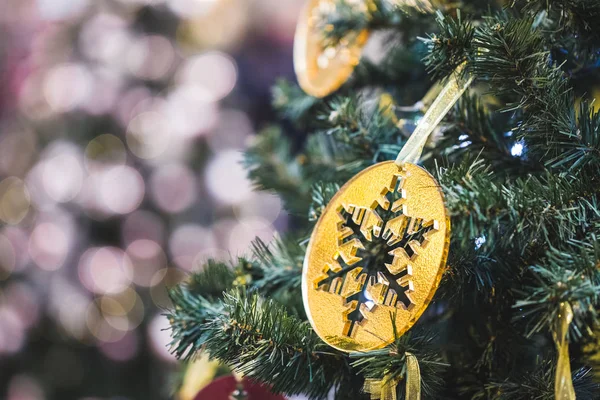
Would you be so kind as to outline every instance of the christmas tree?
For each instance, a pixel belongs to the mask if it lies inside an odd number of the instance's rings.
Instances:
[[[264,130],[245,156],[245,166],[258,189],[278,193],[293,218],[292,229],[273,243],[254,242],[252,255],[225,262],[211,261],[170,293],[174,306],[170,313],[174,353],[186,361],[204,352],[245,376],[270,385],[275,392],[322,398],[333,392],[336,399],[376,398],[374,386],[391,389],[399,398],[464,399],[600,399],[600,171],[600,115],[592,101],[600,65],[600,3],[592,0],[516,1],[511,2],[463,0],[458,2],[320,0],[315,18],[324,48],[357,50],[369,34],[384,48],[378,59],[363,57],[336,91],[317,92],[300,79],[303,88],[282,80],[273,90],[273,105],[281,115],[279,123]],[[396,158],[445,82],[469,82],[473,82],[434,131],[420,158],[420,165],[437,179],[452,226],[446,264],[441,270],[439,287],[424,313],[415,316],[407,332],[397,332],[390,345],[377,350],[345,352],[330,346],[316,332],[302,298],[303,267],[311,234],[335,195],[348,180],[373,165]],[[333,264],[325,265],[315,287],[346,307],[344,315],[331,315],[331,320],[345,320],[343,335],[353,337],[374,306],[395,306],[393,319],[413,310],[411,272],[405,266],[392,273],[397,257],[414,260],[438,226],[436,221],[397,214],[403,203],[401,182],[393,180],[366,214],[350,204],[337,210],[339,249],[354,242],[348,254],[337,252]],[[416,370],[421,394],[409,394],[403,382],[414,382]],[[380,282],[380,300],[373,301],[367,294]],[[346,290],[350,282],[358,282],[358,290]],[[403,229],[385,228],[395,220]],[[360,259],[362,270],[352,267]]]

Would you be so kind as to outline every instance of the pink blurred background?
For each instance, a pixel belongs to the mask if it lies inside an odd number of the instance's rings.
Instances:
[[[277,197],[253,191],[240,164],[241,153],[253,140],[256,131],[272,118],[269,89],[277,76],[292,78],[292,41],[301,0],[4,0],[0,13],[0,398],[13,400],[72,399],[169,399],[178,365],[166,347],[170,338],[163,310],[169,306],[165,287],[174,285],[209,258],[226,259],[245,253],[251,240],[257,236],[267,241],[286,228],[287,218]]]

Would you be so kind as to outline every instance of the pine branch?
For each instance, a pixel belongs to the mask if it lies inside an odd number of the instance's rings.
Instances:
[[[328,103],[326,109],[317,117],[322,121],[323,125],[321,132],[332,139],[332,155],[341,169],[350,170],[348,178],[366,167],[375,163],[395,158],[402,146],[403,139],[389,117],[378,106],[378,102],[369,101],[361,97],[337,97]]]
[[[210,259],[204,264],[199,272],[192,274],[188,282],[188,290],[192,293],[200,295],[207,299],[213,299],[221,297],[222,293],[232,287],[236,275],[233,267],[225,263]],[[245,261],[240,260],[241,264]]]
[[[520,290],[521,298],[514,306],[520,312],[514,317],[521,320],[525,320],[529,335],[549,329],[553,329],[553,325],[558,318],[560,302],[568,302],[574,310],[574,320],[572,324],[572,338],[577,339],[581,338],[584,333],[592,330],[588,323],[598,319],[597,310],[600,305],[600,272],[597,267],[600,262],[600,241],[589,242],[571,241],[565,249],[552,248],[548,252],[544,264],[530,267],[532,275],[531,283]]]
[[[443,385],[442,372],[450,366],[443,362],[438,349],[432,344],[435,340],[435,334],[422,332],[420,333],[410,332],[395,340],[394,344],[386,348],[365,353],[352,353],[351,357],[355,359],[352,363],[353,367],[358,369],[363,376],[378,379],[384,378],[402,382],[406,381],[406,352],[412,353],[418,359],[421,375],[421,388],[425,399],[438,397],[440,389]],[[404,399],[404,384],[399,384],[397,389],[400,394],[399,398]]]
[[[485,388],[472,396],[471,398],[477,400],[481,399],[516,400],[526,399],[547,400],[555,400],[554,386],[555,372],[555,362],[543,362],[538,365],[534,372],[524,376],[512,377],[502,381],[491,382],[485,385]],[[600,386],[592,381],[589,368],[582,368],[573,372],[572,377],[577,399],[598,399],[598,390]]]
[[[287,313],[283,307],[269,300],[265,300],[254,294],[249,294],[241,290],[226,293],[221,303],[217,306],[208,303],[200,297],[191,295],[183,288],[171,293],[176,309],[171,315],[175,352],[178,357],[188,358],[201,348],[208,352],[212,358],[217,359],[248,377],[270,384],[275,392],[282,392],[290,395],[304,393],[313,398],[323,398],[335,385],[346,385],[357,386],[356,381],[360,381],[351,372],[347,358],[341,353],[331,349],[314,333],[308,324]]]
[[[299,125],[305,125],[310,116],[310,112],[314,110],[316,106],[320,103],[319,99],[306,94],[299,86],[283,79],[279,79],[273,87],[272,92],[272,104],[282,117],[290,120]]]
[[[303,262],[307,247],[294,238],[286,238],[284,239],[276,239],[268,247],[261,239],[256,239],[252,244],[255,261],[261,266],[262,277],[253,281],[251,287],[256,289],[264,297],[273,299],[279,303],[285,305],[290,312],[305,318],[305,313],[300,292]]]
[[[315,222],[319,219],[326,207],[335,195],[340,189],[340,185],[336,183],[317,182],[313,187],[312,194],[312,201],[309,213],[309,221]]]
[[[592,373],[596,381],[600,383],[600,323],[596,323],[593,330],[589,334],[584,343],[582,350],[583,352],[585,365],[589,365],[592,369]]]
[[[431,11],[426,2],[417,2],[417,8],[410,7],[384,0],[373,0],[369,2],[359,3],[346,0],[336,0],[334,6],[321,12],[320,25],[325,33],[325,43],[334,46],[350,35],[354,35],[364,30],[374,31],[376,30],[395,29],[406,32],[408,28],[417,26],[422,28],[423,24],[419,19],[419,15]]]
[[[489,82],[497,94],[517,98],[506,105],[505,111],[519,111],[523,116],[517,131],[525,140],[532,154],[552,168],[575,171],[587,166],[597,166],[600,161],[600,141],[596,133],[600,122],[598,115],[591,110],[588,104],[582,103],[579,122],[574,111],[574,98],[566,78],[558,67],[552,66],[541,34],[533,27],[533,19],[513,19],[506,21],[498,19],[490,19],[477,30],[472,45],[477,48],[473,65],[473,70],[476,76]]]
[[[597,1],[591,0],[555,0],[551,1],[543,0],[518,0],[513,2],[513,6],[522,12],[536,15],[543,11],[549,14],[550,17],[555,20],[557,24],[561,29],[562,36],[577,35],[578,40],[594,42],[600,39],[600,34],[597,29],[600,24],[600,5]]]
[[[586,102],[582,103],[578,119],[573,107],[574,98],[567,79],[559,67],[552,65],[543,35],[534,26],[534,20],[510,18],[505,15],[487,19],[474,31],[470,22],[439,15],[438,20],[442,33],[426,40],[430,48],[430,53],[425,60],[430,71],[437,76],[447,76],[463,61],[468,60],[468,68],[479,80],[488,82],[496,95],[506,100],[505,112],[511,112],[521,117],[514,129],[529,147],[531,155],[554,169],[576,171],[586,167],[595,168],[600,162],[600,140],[597,134],[600,118]]]
[[[249,150],[245,153],[244,165],[248,171],[248,175],[258,189],[276,192],[284,201],[288,210],[305,216],[310,203],[310,182],[306,182],[302,173],[301,160],[292,156],[291,142],[277,129],[270,129],[263,132]]]
[[[444,119],[450,124],[445,130],[442,138],[431,151],[433,158],[439,154],[448,159],[449,163],[460,162],[466,155],[477,153],[479,158],[485,159],[498,174],[515,174],[534,170],[534,166],[518,154],[511,154],[511,149],[517,142],[512,136],[505,133],[509,130],[509,121],[501,120],[497,114],[492,117],[493,113],[484,103],[481,94],[475,92],[464,94],[457,104],[453,113]]]
[[[458,10],[456,19],[450,16],[443,15],[439,10],[436,15],[436,19],[440,32],[421,39],[428,46],[429,52],[424,58],[424,62],[431,77],[436,80],[446,77],[455,71],[458,66],[471,58],[472,45],[475,29],[470,21],[464,21],[461,16],[460,10]]]

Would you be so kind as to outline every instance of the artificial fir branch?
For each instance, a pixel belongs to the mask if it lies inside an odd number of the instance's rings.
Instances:
[[[310,114],[309,113],[319,103],[318,99],[303,92],[300,87],[284,79],[279,79],[272,89],[272,106],[278,111],[282,117],[293,121],[297,124],[304,122]]]
[[[234,268],[226,263],[210,259],[202,266],[202,271],[192,274],[187,284],[189,291],[200,295],[208,299],[220,298],[223,292],[231,288],[235,279],[235,273]],[[244,263],[246,260],[240,260],[240,263]]]
[[[190,283],[171,292],[175,308],[170,316],[174,335],[173,351],[180,357],[190,357],[203,347],[215,357],[287,393],[305,392],[316,398],[337,385],[337,398],[355,398],[362,384],[361,374],[380,378],[391,371],[401,377],[407,345],[422,344],[411,348],[426,369],[442,361],[451,365],[444,371],[424,371],[423,380],[441,386],[449,398],[498,399],[553,398],[554,360],[554,346],[550,338],[560,301],[569,303],[576,314],[570,332],[572,354],[577,354],[582,337],[590,336],[598,321],[600,274],[596,235],[600,235],[600,116],[588,102],[574,109],[575,97],[571,89],[569,64],[557,64],[555,54],[566,42],[579,53],[586,45],[591,55],[597,40],[590,23],[597,20],[597,5],[588,0],[549,1],[516,1],[506,13],[471,21],[456,13],[454,17],[411,13],[392,8],[355,15],[356,11],[337,6],[329,21],[328,37],[332,42],[350,32],[391,28],[392,42],[381,64],[363,59],[354,76],[336,95],[321,100],[307,96],[295,86],[282,82],[274,92],[274,103],[284,118],[313,133],[298,152],[278,130],[269,130],[251,147],[245,159],[252,179],[259,188],[277,192],[291,211],[301,217],[295,240],[282,240],[269,248],[257,240],[252,260],[241,260],[230,271],[225,264],[210,262],[203,272],[193,275]],[[376,85],[404,102],[409,91],[423,91],[430,84],[414,60],[419,51],[415,39],[423,29],[432,33],[424,41],[430,52],[424,61],[433,79],[444,78],[463,62],[505,112],[501,115],[487,108],[475,90],[461,100],[447,122],[444,136],[429,153],[432,159],[443,155],[454,166],[438,170],[438,179],[452,218],[453,231],[447,271],[432,305],[414,327],[437,333],[402,337],[389,349],[364,355],[353,361],[323,344],[308,325],[298,305],[304,229],[317,219],[338,188],[351,176],[373,163],[394,158],[405,140],[378,105],[380,92],[361,90]],[[579,399],[597,399],[598,387],[590,383],[588,369],[575,370],[580,364],[574,363],[574,382]],[[518,141],[524,145],[524,154],[513,156],[509,149]],[[565,32],[579,32],[586,40],[579,43]],[[464,2],[472,9],[482,11],[476,0]],[[581,60],[581,68],[590,67],[593,56]],[[586,356],[590,367],[599,368],[593,357]],[[218,292],[230,289],[222,300]],[[247,288],[230,291],[233,285]]]
[[[314,398],[323,398],[335,385],[357,386],[357,379],[351,380],[353,376],[346,356],[332,349],[320,340],[308,324],[287,313],[283,307],[270,300],[265,300],[254,294],[249,294],[240,289],[225,293],[223,299],[216,305],[206,302],[202,297],[190,295],[184,287],[170,293],[176,309],[170,315],[174,337],[173,346],[176,356],[188,358],[201,349],[208,352],[211,357],[220,360],[246,376],[271,384],[274,391],[290,394],[304,393]],[[181,310],[191,311],[190,305],[203,309],[190,315]]]
[[[397,338],[393,344],[381,350],[377,350],[365,353],[354,353],[350,356],[355,359],[352,363],[353,367],[358,369],[362,375],[369,378],[378,379],[384,378],[402,382],[406,379],[406,352],[412,353],[418,359],[421,375],[421,388],[425,399],[432,399],[438,397],[443,383],[442,375],[444,370],[450,366],[443,360],[432,344],[437,336],[431,332],[413,332]],[[404,388],[401,383],[397,389],[400,399],[404,399]]]
[[[470,58],[471,48],[475,31],[472,23],[462,19],[461,14],[459,9],[456,18],[437,12],[436,19],[439,28],[439,32],[428,36],[428,38],[421,38],[422,41],[427,44],[429,51],[423,60],[430,75],[435,79],[439,79],[447,76],[454,72],[457,67]]]
[[[274,191],[284,200],[288,210],[302,215],[306,214],[310,200],[309,191],[311,186],[304,178],[299,160],[292,155],[291,143],[284,137],[279,129],[271,128],[263,133],[245,154],[244,164],[248,172],[249,177],[259,189],[264,190]]]
[[[485,384],[483,388],[476,389],[470,394],[470,398],[476,400],[490,399],[493,400],[518,400],[525,399],[548,400],[555,400],[554,384],[555,372],[554,362],[540,362],[538,368],[532,373],[522,377],[513,377],[498,381],[493,380]],[[572,377],[577,399],[588,399],[593,400],[598,399],[598,392],[600,386],[592,381],[589,367],[573,371]]]
[[[512,6],[526,13],[536,15],[543,11],[547,12],[551,18],[555,20],[560,27],[562,35],[572,34],[576,34],[578,39],[585,42],[596,40],[600,38],[597,28],[600,24],[600,4],[594,0],[555,0],[551,1],[543,0],[517,0],[512,2]]]

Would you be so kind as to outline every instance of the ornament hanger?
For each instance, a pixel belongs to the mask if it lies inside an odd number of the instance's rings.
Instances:
[[[415,130],[401,150],[396,160],[396,164],[401,166],[405,163],[411,163],[416,164],[420,160],[423,149],[429,136],[448,112],[454,105],[473,81],[473,77],[470,76],[466,77],[461,75],[466,63],[462,63],[449,78],[447,82],[424,116],[419,122]]]

